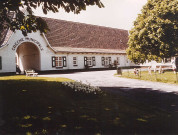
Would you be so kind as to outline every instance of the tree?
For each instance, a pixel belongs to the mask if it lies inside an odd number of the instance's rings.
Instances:
[[[147,60],[154,60],[158,61],[164,58],[168,58],[174,56],[178,53],[178,7],[177,9],[178,1],[176,0],[148,0],[147,4],[143,7],[141,14],[139,14],[135,22],[134,21],[134,26],[129,32],[129,40],[128,42],[129,46],[127,50],[127,54],[129,59],[135,63],[143,63]]]
[[[92,5],[96,5],[100,8],[104,7],[100,0],[0,0],[0,38],[2,35],[3,31],[9,28],[13,31],[17,30],[21,30],[24,35],[27,35],[27,33],[36,32],[34,31],[40,30],[40,32],[44,32],[45,33],[48,29],[46,22],[40,17],[37,17],[33,15],[33,13],[32,9],[36,9],[38,7],[42,7],[44,14],[46,14],[50,11],[55,12],[53,13],[58,12],[58,8],[62,8],[67,12],[73,12],[76,14],[80,13],[81,10],[85,10],[87,6]],[[25,7],[29,14],[27,16],[25,15],[24,14],[22,10]],[[15,16],[12,15],[15,14]]]

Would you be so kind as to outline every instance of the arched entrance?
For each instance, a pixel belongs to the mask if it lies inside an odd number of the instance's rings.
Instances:
[[[35,44],[29,42],[25,42],[20,45],[18,47],[16,51],[16,63],[17,67],[19,67],[21,71],[26,71],[24,70],[32,69],[36,71],[39,71],[40,69],[40,52],[38,48]]]

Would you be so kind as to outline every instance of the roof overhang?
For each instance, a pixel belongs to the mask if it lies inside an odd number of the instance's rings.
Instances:
[[[94,48],[80,48],[66,47],[53,47],[54,51],[55,49],[57,53],[88,53],[103,54],[126,54],[126,51],[124,50],[108,49],[104,49]]]

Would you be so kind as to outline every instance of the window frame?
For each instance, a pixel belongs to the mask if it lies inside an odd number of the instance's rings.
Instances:
[[[96,59],[94,55],[92,58],[92,65],[95,66],[96,66]]]
[[[102,66],[105,66],[105,57],[101,57],[101,62]]]
[[[120,57],[118,57],[116,58],[117,62],[117,65],[120,65]]]
[[[56,56],[55,59],[55,65],[57,66],[54,66],[58,68],[63,67],[63,57],[61,56]],[[59,61],[60,63],[62,65],[59,65]],[[60,58],[60,59],[59,60],[59,58]]]
[[[93,63],[92,61],[92,57],[87,57],[87,64],[89,67],[93,66],[92,62]],[[90,64],[89,65],[89,63],[90,63]]]
[[[55,56],[52,56],[52,67],[56,67],[55,58]]]
[[[77,56],[75,56],[71,59],[73,59],[73,66],[78,66],[78,60]],[[74,59],[75,58],[77,59]],[[74,64],[74,62],[75,62],[75,63]]]
[[[112,64],[112,60],[111,57],[101,57],[101,60],[102,64],[101,62],[102,66],[110,66],[108,65]]]
[[[67,67],[67,60],[66,56],[64,56],[62,57],[63,63],[63,67]]]
[[[52,67],[59,68],[67,67],[67,63],[66,56],[52,56]]]
[[[109,57],[105,57],[105,63],[104,61],[105,65],[105,66],[109,65]]]
[[[95,56],[85,56],[84,59],[84,66],[88,66],[91,67],[96,66],[96,61]]]

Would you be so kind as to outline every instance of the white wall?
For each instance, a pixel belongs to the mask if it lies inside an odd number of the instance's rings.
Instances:
[[[62,69],[66,69],[84,69],[85,68],[84,63],[84,57],[95,57],[96,65],[97,66],[93,66],[89,68],[106,68],[106,67],[102,65],[101,58],[104,57],[111,57],[111,60],[113,64],[115,59],[116,61],[117,57],[120,57],[120,65],[118,65],[119,67],[130,66],[131,64],[130,60],[129,62],[128,60],[128,64],[126,60],[126,55],[120,55],[122,54],[115,55],[99,54],[80,54],[74,53],[72,54],[57,54],[54,56],[66,56],[67,58],[67,66],[68,67]],[[73,57],[77,57],[77,60],[78,66],[74,66],[73,63]],[[57,68],[54,67],[53,70],[56,70]],[[63,70],[61,69],[59,69],[59,70]]]
[[[16,55],[16,51],[18,47],[19,46],[25,42],[30,42],[34,44],[39,48],[40,52],[40,64],[41,70],[50,70],[51,66],[51,56],[55,55],[54,54],[54,52],[50,49],[47,47],[47,43],[43,36],[38,32],[34,33],[29,33],[27,37],[24,37],[21,32],[22,31],[16,31],[11,37],[6,46],[2,48],[0,48],[0,55],[2,58],[2,70],[0,70],[0,73],[5,72],[16,72],[16,64],[15,59]],[[39,44],[36,43],[32,41],[27,40],[24,38],[32,38],[33,40],[38,41]],[[23,41],[18,43],[16,42],[23,38]]]
[[[0,54],[2,61],[2,70],[1,68],[0,73],[3,72],[14,72],[16,68],[15,63],[15,54],[11,53],[11,51],[7,46],[5,49],[4,47],[1,51],[0,49]]]

